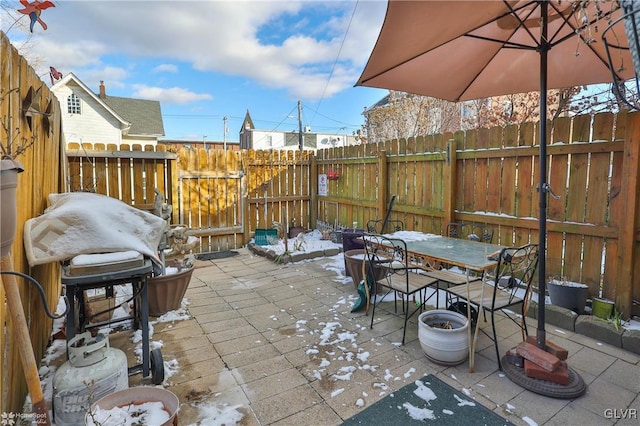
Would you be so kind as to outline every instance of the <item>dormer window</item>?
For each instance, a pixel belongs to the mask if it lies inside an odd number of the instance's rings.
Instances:
[[[69,114],[81,114],[80,100],[78,96],[75,94],[71,94],[67,99],[67,109]]]

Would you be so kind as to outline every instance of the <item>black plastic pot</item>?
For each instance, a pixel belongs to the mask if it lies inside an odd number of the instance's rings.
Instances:
[[[300,233],[304,232],[304,227],[300,226],[293,226],[289,228],[289,238],[293,238],[297,237]]]

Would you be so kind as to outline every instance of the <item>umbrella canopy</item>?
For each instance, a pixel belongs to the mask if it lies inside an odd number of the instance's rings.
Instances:
[[[611,20],[623,15],[616,1],[605,2],[599,1],[405,1],[390,0],[380,35],[357,85],[390,89],[455,101],[477,99],[501,95],[536,91],[540,90],[540,66],[542,48],[547,50],[547,88],[561,88],[613,81],[613,77],[601,35]],[[612,50],[613,71],[620,82],[634,77],[633,64],[628,50]],[[610,30],[612,42],[627,45],[624,24],[619,22],[618,27]],[[542,41],[542,3],[547,5],[547,42]]]
[[[517,1],[416,1],[390,0],[380,34],[366,66],[356,85],[391,89],[453,101],[461,101],[517,93],[540,91],[540,118],[547,117],[547,89],[627,80],[635,76],[634,68],[626,37],[622,9],[618,1],[521,0]],[[545,294],[546,286],[545,253],[546,249],[546,205],[548,192],[546,158],[546,119],[540,120],[539,244],[540,253],[538,289],[540,294]],[[537,345],[545,348],[545,305],[540,302],[538,309]],[[601,34],[607,29],[609,44],[618,47],[606,49]]]

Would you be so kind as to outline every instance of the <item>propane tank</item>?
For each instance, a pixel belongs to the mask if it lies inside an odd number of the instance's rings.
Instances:
[[[128,377],[127,358],[123,351],[110,347],[108,337],[99,333],[94,339],[89,331],[71,338],[67,344],[68,360],[56,372],[53,379],[53,409],[55,424],[59,426],[84,425],[85,414],[89,409],[91,404],[106,395],[116,391],[128,388]]]

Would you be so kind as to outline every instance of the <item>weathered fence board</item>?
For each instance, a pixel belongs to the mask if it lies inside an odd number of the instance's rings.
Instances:
[[[14,271],[28,274],[42,285],[47,303],[55,311],[60,295],[60,269],[58,264],[42,265],[30,268],[24,252],[23,227],[26,220],[41,214],[47,206],[47,195],[61,192],[62,185],[61,168],[61,139],[60,112],[57,100],[26,61],[10,43],[7,37],[0,32],[0,81],[1,97],[7,96],[0,103],[0,119],[3,124],[0,128],[0,139],[3,146],[9,139],[18,144],[33,141],[32,145],[16,158],[24,167],[24,171],[18,175],[17,198],[17,225],[11,252]],[[0,303],[0,359],[1,370],[0,389],[0,413],[18,413],[22,411],[27,389],[13,323],[4,303]],[[16,277],[23,306],[12,306],[11,309],[23,309],[28,326],[35,359],[41,360],[49,341],[53,321],[45,316],[43,305],[35,287],[22,278]],[[29,115],[25,114],[23,102],[31,90],[33,96]],[[4,285],[0,285],[0,300],[5,300]],[[11,135],[5,134],[5,128],[10,130]]]
[[[112,144],[105,148],[104,144],[83,143],[81,147],[78,143],[69,143],[66,150],[68,166],[67,173],[68,191],[83,191],[94,192],[119,199],[128,204],[147,210],[151,210],[155,199],[155,189],[159,190],[171,204],[172,196],[167,183],[172,180],[169,163],[177,158],[175,154],[166,152],[163,146],[143,148],[139,145],[129,146],[124,144],[118,148]]]

